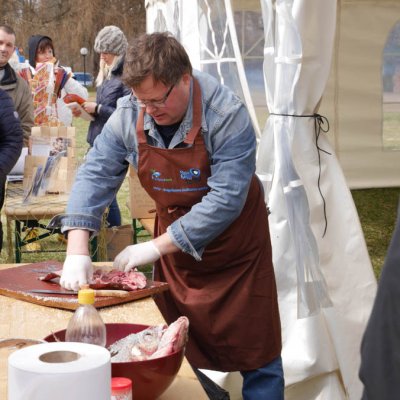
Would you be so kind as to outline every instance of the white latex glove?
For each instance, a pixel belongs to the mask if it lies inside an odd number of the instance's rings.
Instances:
[[[158,260],[161,256],[160,252],[156,246],[153,240],[133,245],[128,246],[116,256],[113,265],[116,269],[127,272],[131,269],[137,266],[153,263]]]
[[[86,284],[90,282],[93,276],[93,268],[91,258],[87,255],[67,255],[65,260],[63,266],[62,274],[60,280],[60,285],[65,288],[69,290],[79,290],[80,286]]]

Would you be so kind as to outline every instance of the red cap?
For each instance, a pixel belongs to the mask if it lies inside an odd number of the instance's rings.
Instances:
[[[112,394],[115,394],[122,391],[131,390],[132,386],[132,382],[129,378],[121,377],[113,377],[111,380],[111,384]]]

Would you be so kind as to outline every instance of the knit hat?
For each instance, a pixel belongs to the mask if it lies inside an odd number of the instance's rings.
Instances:
[[[123,32],[116,26],[110,26],[105,27],[99,31],[96,37],[94,45],[94,50],[98,53],[108,53],[117,55],[121,55],[125,53],[127,46],[127,40]]]

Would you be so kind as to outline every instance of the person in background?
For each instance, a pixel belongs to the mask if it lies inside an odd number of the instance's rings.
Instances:
[[[391,400],[397,398],[400,392],[400,307],[400,201],[398,202],[397,221],[384,263],[373,308],[361,343],[361,364],[359,374],[364,386],[362,400]]]
[[[0,88],[6,91],[10,96],[14,102],[14,106],[19,116],[24,134],[23,137],[24,146],[27,147],[29,143],[29,137],[31,134],[31,129],[34,125],[33,106],[31,91],[27,82],[16,73],[9,63],[9,61],[14,54],[16,37],[14,30],[10,27],[6,25],[0,25]]]
[[[18,57],[19,63],[23,63],[25,62],[25,58],[23,48],[21,47],[16,47],[15,51]]]
[[[93,269],[88,247],[89,237],[100,230],[102,214],[124,180],[130,163],[137,171],[141,184],[156,202],[155,236],[152,240],[126,247],[114,260],[114,268],[124,271],[154,262],[154,280],[169,282],[169,291],[157,294],[154,298],[168,325],[184,314],[190,321],[190,332],[185,354],[193,367],[224,371],[240,371],[243,377],[242,393],[245,400],[261,399],[282,400],[284,395],[284,381],[281,356],[281,330],[267,213],[262,186],[255,173],[256,137],[247,109],[237,95],[208,74],[193,70],[188,55],[180,43],[167,32],[140,36],[130,45],[125,56],[123,82],[132,89],[132,94],[119,100],[117,109],[110,117],[78,172],[68,202],[66,213],[53,218],[49,227],[62,227],[62,231],[68,233],[68,247],[60,281],[63,287],[75,290],[92,279]]]
[[[63,99],[67,94],[75,94],[86,100],[88,97],[88,93],[87,89],[72,78],[72,73],[71,71],[59,66],[59,62],[55,57],[55,52],[53,42],[50,37],[42,35],[32,35],[29,39],[28,45],[29,63],[32,69],[32,74],[34,75],[37,64],[47,62],[54,63],[54,74],[68,72],[68,78],[59,95],[56,100],[56,112],[57,120],[65,126],[71,126],[73,117],[72,112],[66,105]],[[36,251],[40,250],[40,242],[35,241],[26,245],[26,249],[29,251]],[[38,232],[35,227],[31,232],[28,233],[27,239],[32,239],[38,236]],[[64,235],[58,234],[58,241],[64,241]]]
[[[55,66],[55,73],[60,72],[62,67],[58,66],[58,62],[55,58],[55,54],[53,42],[50,37],[41,35],[34,35],[29,38],[29,62],[32,68],[35,69],[38,63],[50,62],[54,62]],[[66,94],[75,94],[86,100],[88,99],[88,93],[87,89],[71,77],[72,73],[73,72],[67,71],[70,76],[65,85],[61,91],[61,96],[56,100],[57,116],[60,122],[61,122],[66,126],[71,126],[73,116],[71,111],[64,102],[63,99]]]
[[[117,26],[106,26],[98,32],[94,45],[94,50],[100,54],[100,68],[96,80],[96,102],[84,102],[83,107],[86,111],[94,116],[94,120],[90,123],[87,138],[88,144],[92,147],[95,139],[101,132],[105,124],[116,108],[118,99],[129,94],[131,90],[123,84],[121,80],[124,58],[127,46],[127,41],[123,32]],[[121,216],[116,196],[110,204],[107,220],[110,226],[117,226],[121,225]]]
[[[24,136],[20,120],[16,111],[13,100],[4,90],[0,89],[0,212],[4,203],[5,187],[7,175],[11,170],[20,156],[23,145],[23,140]],[[3,237],[2,224],[0,218],[0,253],[2,249]]]
[[[23,131],[23,147],[29,147],[29,138],[31,134],[31,130],[34,125],[34,110],[31,90],[27,81],[21,77],[13,67],[17,66],[19,61],[15,51],[16,34],[10,26],[4,25],[0,25],[0,88],[6,91],[12,99],[20,120]],[[36,234],[38,228],[32,227],[27,227],[25,239],[29,239]],[[36,250],[40,247],[39,243],[28,243],[25,250]],[[2,197],[4,197],[4,184],[1,188],[2,192]]]

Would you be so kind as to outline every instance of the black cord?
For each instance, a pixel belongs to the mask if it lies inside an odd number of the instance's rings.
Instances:
[[[323,209],[325,225],[324,231],[322,237],[324,237],[326,233],[328,224],[326,210],[326,201],[324,197],[320,186],[321,176],[321,151],[331,156],[331,153],[321,148],[318,143],[319,138],[321,131],[325,133],[329,132],[329,122],[326,117],[316,113],[309,115],[284,114],[271,113],[269,115],[286,116],[291,117],[310,118],[314,118],[315,143],[317,149],[319,170],[317,184],[319,192],[323,202]],[[326,122],[327,128],[323,128]]]

